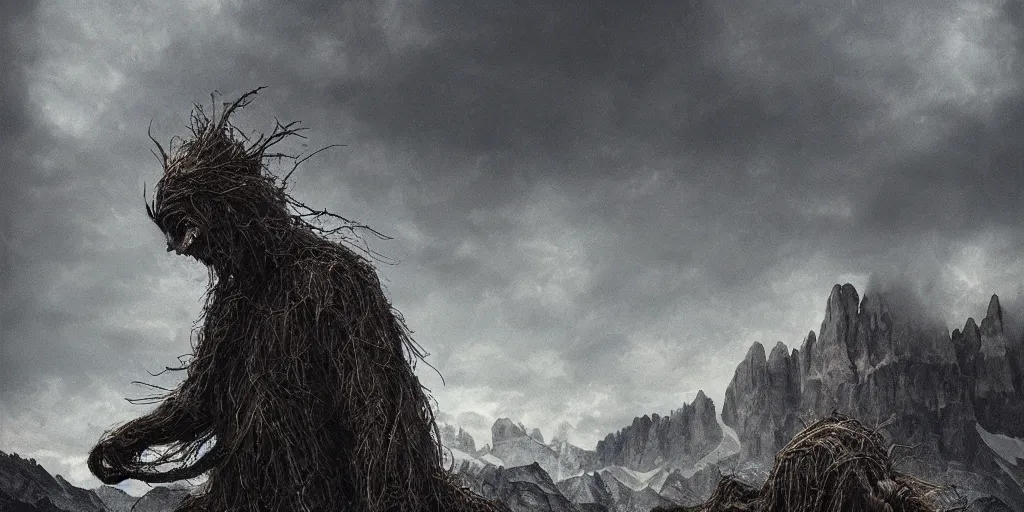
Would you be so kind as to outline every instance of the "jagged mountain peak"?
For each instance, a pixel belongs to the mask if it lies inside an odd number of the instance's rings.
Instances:
[[[777,369],[790,364],[790,363],[796,356],[791,354],[786,346],[782,341],[778,341],[776,345],[773,348],[768,358],[767,365],[770,371]]]
[[[754,341],[748,351],[745,359],[754,362],[761,364],[765,363],[767,359],[765,348],[759,341]]]
[[[439,426],[442,444],[447,447],[457,449],[468,454],[473,454],[477,452],[474,438],[460,426],[456,426],[449,424],[443,424]]]
[[[808,341],[812,342],[815,341],[817,336],[815,331],[814,330],[810,330],[804,339],[804,343],[808,342]]]
[[[557,480],[567,478],[593,466],[594,462],[594,452],[577,447],[562,438],[547,445],[539,429],[528,429],[521,423],[517,423],[508,418],[499,418],[492,427],[492,447],[486,452],[497,458],[505,467],[510,468],[537,463],[548,474]]]
[[[557,486],[564,496],[574,503],[579,504],[594,504],[603,506],[609,510],[613,510],[614,499],[608,485],[604,480],[599,472],[586,473],[557,482]]]
[[[714,401],[706,395],[703,389],[699,389],[692,403],[693,407],[703,409],[711,408],[712,414],[714,413]],[[686,407],[685,403],[683,407]]]
[[[671,410],[667,416],[663,416],[656,413],[646,414],[641,417],[634,418],[633,422],[635,423],[640,419],[642,424],[648,427],[655,425],[662,421],[677,421],[679,420],[690,421],[685,418],[691,418],[695,416],[703,418],[708,415],[716,415],[715,402],[701,389],[699,388],[692,401],[688,403],[684,403],[680,408]]]
[[[530,433],[529,436],[533,439],[542,444],[545,444],[544,437],[542,433],[539,428],[533,428]]]
[[[981,327],[982,332],[990,336],[994,336],[1003,333],[1003,312],[997,295],[992,295],[986,313],[986,317],[982,320]]]
[[[838,316],[853,317],[857,315],[860,302],[858,292],[852,284],[847,283],[842,285],[836,284],[833,287],[826,304],[826,322],[832,321],[833,318]]]
[[[492,444],[497,444],[506,440],[513,439],[521,437],[528,436],[526,428],[520,423],[513,422],[510,418],[498,418],[491,427],[492,439]]]
[[[789,350],[788,346],[780,340],[781,341],[777,341],[772,350],[771,353],[779,352],[783,354],[783,355],[788,354]]]
[[[979,331],[979,327],[973,317],[969,317],[966,322],[963,332],[965,334],[969,331]]]

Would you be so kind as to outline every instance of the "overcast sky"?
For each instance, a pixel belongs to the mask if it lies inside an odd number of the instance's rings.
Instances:
[[[372,246],[399,264],[380,267],[390,295],[445,380],[422,364],[418,373],[450,421],[463,423],[483,446],[495,417],[511,417],[550,436],[566,421],[573,441],[586,448],[639,415],[678,408],[702,388],[719,406],[733,370],[752,342],[799,344],[808,331],[818,329],[831,285],[850,281],[862,292],[873,274],[906,286],[951,329],[982,313],[992,292],[1013,302],[1024,283],[1024,11],[1021,0],[878,0],[762,1],[572,2],[411,1],[187,1],[35,2],[0,0],[0,414],[0,450],[29,456],[78,485],[96,486],[83,461],[104,429],[149,410],[124,401],[148,393],[130,381],[176,382],[148,377],[189,351],[189,331],[200,310],[207,273],[195,261],[165,253],[161,235],[145,216],[141,191],[161,176],[146,129],[162,141],[185,133],[190,106],[219,91],[225,101],[260,85],[269,86],[236,121],[245,130],[267,131],[276,119],[302,121],[310,149],[345,143],[312,159],[295,176],[293,194],[306,202],[367,223],[394,238]]]

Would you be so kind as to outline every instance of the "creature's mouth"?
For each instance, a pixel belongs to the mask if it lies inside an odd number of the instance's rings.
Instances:
[[[199,235],[199,228],[195,226],[189,226],[186,231],[180,242],[176,243],[168,236],[168,243],[167,252],[173,251],[180,255],[188,254],[187,252]]]

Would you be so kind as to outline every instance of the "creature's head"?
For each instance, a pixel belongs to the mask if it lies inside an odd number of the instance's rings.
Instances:
[[[268,261],[268,252],[286,229],[291,218],[284,190],[266,170],[264,162],[266,148],[292,132],[277,130],[269,137],[252,142],[236,137],[237,132],[226,120],[236,108],[245,105],[254,91],[226,108],[217,119],[209,120],[198,107],[192,117],[192,138],[172,145],[170,156],[163,152],[164,174],[157,185],[154,201],[147,205],[147,213],[166,236],[167,250],[190,256],[218,270],[228,269],[258,272],[260,266]]]

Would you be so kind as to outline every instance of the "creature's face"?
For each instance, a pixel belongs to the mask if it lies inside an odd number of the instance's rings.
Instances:
[[[212,158],[195,158],[201,162],[191,168],[176,165],[173,160],[157,185],[154,202],[147,207],[150,217],[165,235],[168,252],[173,251],[180,255],[190,256],[218,271],[252,273],[266,265],[268,248],[274,244],[282,228],[286,228],[290,219],[286,206],[286,199],[271,177],[261,176],[259,160],[232,167],[233,162],[221,163]]]
[[[167,243],[167,252],[174,251],[180,255],[195,255],[190,252],[200,233],[200,228],[195,226],[187,217],[179,221],[176,221],[168,219],[168,223],[163,227],[163,231],[166,237]]]
[[[204,217],[199,212],[191,194],[165,194],[166,190],[158,185],[157,198],[152,208],[146,206],[150,217],[165,235],[168,253],[173,251],[180,255],[191,256],[206,264],[213,264],[213,255],[208,241],[209,229],[200,219]]]
[[[274,176],[264,173],[264,150],[284,136],[294,132],[286,129],[254,142],[236,136],[236,131],[227,121],[227,115],[243,103],[236,103],[220,114],[220,119],[210,120],[200,111],[193,114],[192,139],[172,143],[172,155],[167,155],[160,146],[164,174],[157,185],[153,204],[146,204],[149,215],[165,235],[168,252],[191,256],[219,272],[255,272],[267,264],[266,248],[277,241],[273,231],[287,228],[291,219],[287,205],[288,198]]]

